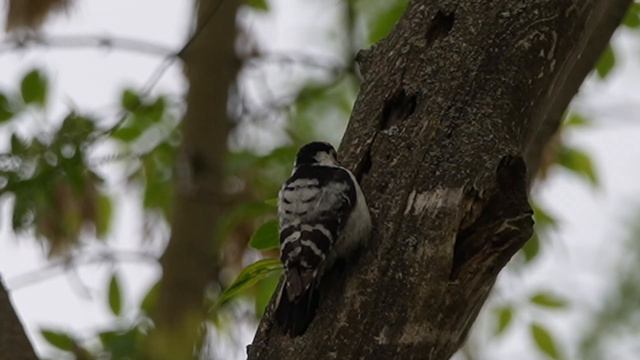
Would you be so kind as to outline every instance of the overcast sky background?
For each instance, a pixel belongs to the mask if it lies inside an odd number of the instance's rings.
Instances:
[[[562,170],[552,170],[549,179],[534,193],[541,204],[559,219],[560,225],[544,247],[544,257],[524,273],[501,277],[498,286],[501,299],[518,301],[539,288],[549,289],[572,300],[572,309],[556,313],[531,313],[526,316],[539,318],[556,333],[561,342],[576,339],[577,329],[585,325],[585,312],[600,308],[602,295],[607,291],[623,250],[621,244],[640,200],[639,164],[640,154],[640,123],[636,118],[640,104],[640,39],[636,33],[621,31],[613,42],[618,52],[618,66],[605,82],[590,77],[574,104],[575,108],[593,121],[593,126],[573,130],[566,135],[568,142],[587,151],[594,161],[601,182],[598,190]],[[76,273],[63,273],[18,289],[22,275],[47,265],[42,249],[26,235],[16,236],[10,229],[9,198],[0,203],[0,275],[10,289],[13,302],[39,352],[43,355],[48,347],[37,334],[40,327],[64,328],[80,334],[87,334],[112,323],[105,297],[107,282],[113,270],[110,265],[100,264],[81,266]],[[60,116],[71,101],[81,109],[113,115],[122,87],[141,87],[163,58],[106,49],[85,49],[31,48],[23,50],[0,53],[0,90],[15,90],[23,74],[34,67],[44,68],[53,85],[48,116],[53,119]],[[191,2],[174,0],[98,1],[78,0],[68,16],[57,16],[44,27],[46,34],[113,35],[149,40],[176,49],[181,46],[189,31]],[[274,0],[269,14],[253,14],[243,10],[242,20],[248,30],[258,38],[259,47],[277,51],[316,54],[335,53],[335,12],[339,10],[339,2],[310,1],[304,5],[290,0]],[[116,165],[102,170],[111,173],[109,186],[118,200],[116,219],[109,241],[110,247],[162,253],[162,242],[139,243],[143,235],[139,203],[121,190],[124,182]],[[478,359],[542,359],[531,343],[525,326],[519,326],[502,338],[486,344]],[[151,283],[159,277],[159,269],[153,262],[117,264],[116,268],[123,280],[127,302],[134,308]],[[173,65],[155,88],[155,93],[182,94],[186,88],[178,65]],[[272,72],[267,79],[278,90],[293,80]],[[615,359],[635,359],[633,349],[615,349]],[[236,340],[240,345],[251,341],[252,329],[243,329]],[[254,135],[267,147],[271,136]],[[88,288],[88,293],[78,287],[77,275]],[[236,350],[234,356],[242,358]]]

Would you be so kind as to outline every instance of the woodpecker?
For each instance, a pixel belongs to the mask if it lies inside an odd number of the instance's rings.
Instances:
[[[336,151],[331,144],[324,142],[312,142],[301,147],[297,153],[291,177],[281,187],[278,197],[278,211],[281,260],[284,266],[284,280],[278,296],[276,312],[276,319],[285,333],[291,336],[299,336],[304,332],[313,318],[318,304],[318,293],[317,288],[323,276],[338,258],[348,260],[349,256],[369,239],[371,228],[371,221],[368,207],[360,186],[351,172],[339,165]]]

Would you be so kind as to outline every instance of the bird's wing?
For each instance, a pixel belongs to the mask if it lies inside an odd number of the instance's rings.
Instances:
[[[339,237],[342,229],[355,203],[355,187],[352,179],[346,170],[336,167],[312,166],[303,166],[296,170],[292,176],[284,185],[280,192],[279,199],[281,258],[287,273],[287,292],[290,298],[294,299],[311,286],[335,242]]]

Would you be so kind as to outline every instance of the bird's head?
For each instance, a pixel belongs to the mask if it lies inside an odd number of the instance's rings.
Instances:
[[[336,151],[332,145],[326,142],[311,142],[301,147],[297,154],[294,166],[297,168],[302,165],[318,165],[333,166],[338,165],[337,155]]]

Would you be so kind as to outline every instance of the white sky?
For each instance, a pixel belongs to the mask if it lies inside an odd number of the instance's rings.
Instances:
[[[573,301],[572,310],[555,313],[527,313],[527,317],[539,318],[558,334],[561,342],[575,340],[576,328],[584,324],[583,311],[597,308],[622,250],[618,244],[624,238],[627,222],[640,201],[639,162],[640,155],[640,125],[635,117],[639,105],[640,47],[638,35],[626,31],[616,38],[615,46],[625,54],[607,82],[589,80],[575,105],[594,121],[593,126],[567,134],[569,142],[588,151],[596,164],[601,184],[598,190],[562,171],[556,171],[540,190],[538,198],[545,207],[560,218],[561,225],[544,248],[544,257],[523,274],[500,277],[501,299],[520,301],[539,288],[551,289]],[[45,68],[54,86],[50,112],[53,117],[62,113],[69,98],[82,109],[103,111],[116,102],[124,86],[141,87],[162,59],[151,56],[99,49],[69,50],[41,48],[0,54],[0,90],[14,90],[23,74],[34,66]],[[112,270],[109,265],[80,266],[78,275],[89,289],[89,296],[82,296],[73,276],[60,275],[11,292],[13,301],[31,337],[42,355],[47,347],[38,336],[39,327],[64,328],[81,335],[112,323],[105,300],[105,288]],[[157,42],[171,48],[180,48],[189,27],[190,1],[164,0],[108,1],[84,0],[77,2],[69,17],[57,17],[44,28],[47,34],[115,35]],[[243,16],[249,30],[256,34],[262,47],[285,53],[291,51],[315,54],[335,53],[335,11],[339,11],[339,2],[314,1],[304,5],[292,1],[272,0],[272,12],[266,15]],[[15,236],[10,230],[8,202],[0,203],[0,274],[9,288],[16,277],[44,266],[46,261],[40,248],[27,236]],[[159,243],[142,243],[141,210],[131,196],[116,188],[114,195],[119,199],[114,230],[109,240],[111,246],[120,249],[136,249],[160,253]],[[478,359],[541,359],[530,342],[524,325],[508,333],[506,337],[486,344]],[[136,304],[151,282],[159,276],[155,264],[117,264],[117,269],[124,281],[128,304]],[[173,66],[154,90],[159,93],[182,94],[185,88],[179,67]],[[292,81],[271,74],[269,86],[279,89]],[[239,343],[251,341],[251,331],[243,331]],[[633,359],[632,354],[623,354],[615,359]],[[114,179],[110,185],[123,186],[122,180]]]

